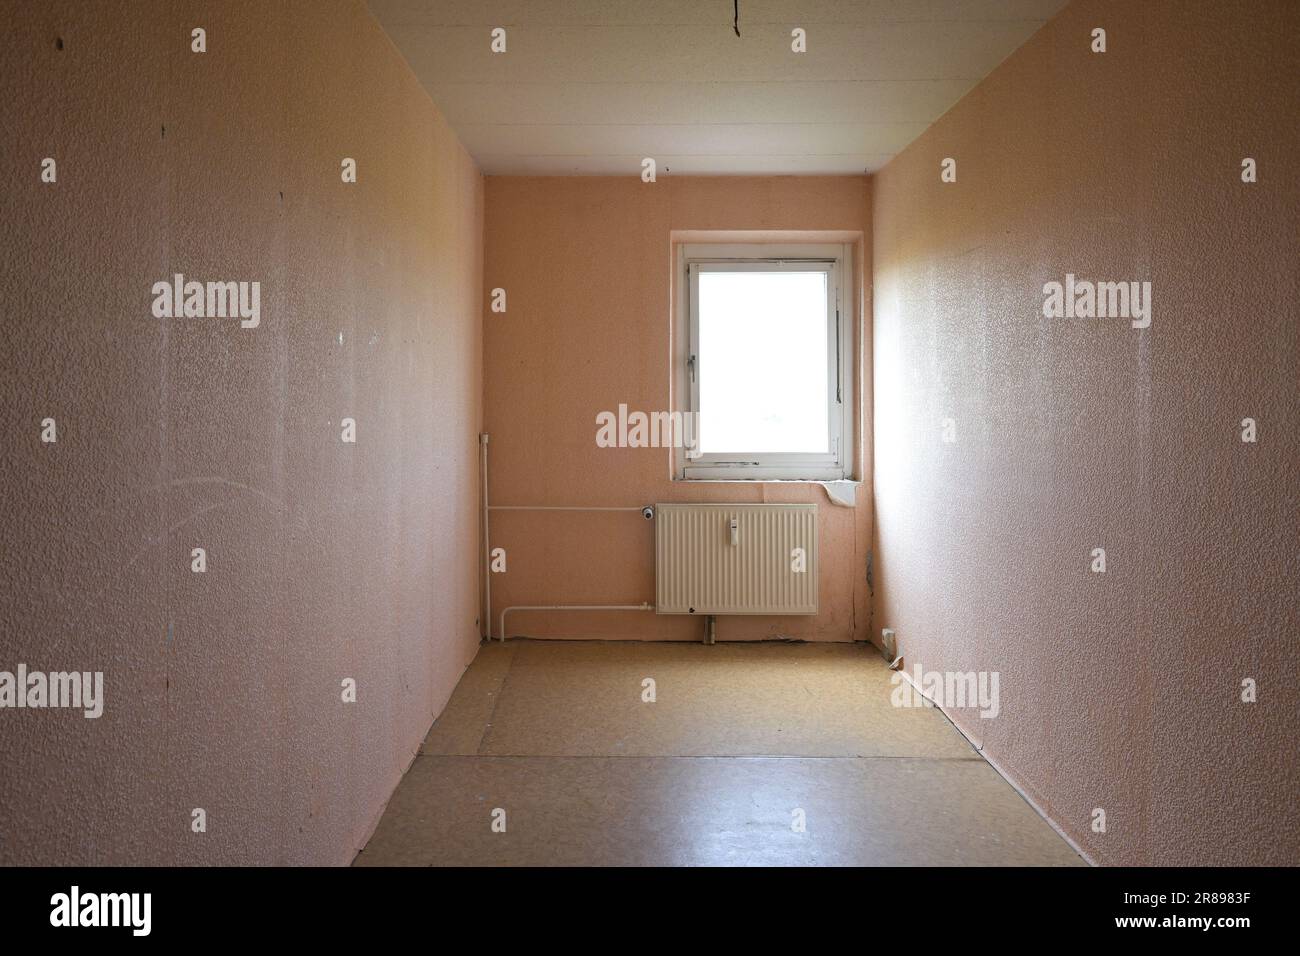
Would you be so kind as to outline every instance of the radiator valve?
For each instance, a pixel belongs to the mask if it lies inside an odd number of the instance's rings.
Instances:
[[[653,506],[644,506],[641,511],[643,517],[647,520],[653,519],[654,515],[654,510]]]

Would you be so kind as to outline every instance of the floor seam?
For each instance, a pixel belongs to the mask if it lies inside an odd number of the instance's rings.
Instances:
[[[493,705],[476,749],[475,754],[471,755],[455,755],[459,756],[481,756],[484,743],[493,725],[496,711],[505,689],[510,674],[513,670],[515,658],[518,654],[518,648],[512,648],[506,670],[498,687],[493,701]]]
[[[998,862],[1079,864],[1085,861],[1063,836],[990,761],[943,709],[911,718],[857,702],[887,692],[865,654],[841,657],[828,669],[804,669],[808,654],[795,654],[783,695],[762,713],[769,723],[737,731],[753,697],[746,686],[743,706],[728,703],[736,693],[726,670],[683,688],[684,709],[664,725],[643,722],[628,710],[620,683],[658,665],[660,654],[622,654],[605,669],[606,654],[534,650],[548,642],[512,642],[504,669],[494,646],[488,658],[494,673],[468,701],[483,725],[475,742],[471,719],[446,740],[454,745],[435,752],[421,750],[386,809],[357,864],[386,865],[432,861],[460,865],[713,865],[709,845],[728,863],[786,857],[800,865],[880,863],[881,855],[911,864],[926,853],[945,866],[983,858]],[[863,751],[635,751],[643,743],[721,743],[724,736],[820,745],[841,737],[859,737]],[[775,819],[784,833],[786,801],[844,824],[812,846],[785,845],[768,830]],[[507,846],[491,841],[480,814],[497,805],[517,807],[520,836]],[[934,846],[889,826],[889,800],[913,802]],[[700,780],[708,789],[709,811],[681,822],[674,789],[692,790]],[[940,754],[899,748],[882,753],[870,748],[933,735]],[[540,746],[574,740],[610,747],[607,751],[544,752]],[[505,708],[501,734],[492,737],[512,678],[521,697]],[[684,851],[674,842],[686,830],[705,843]],[[771,657],[774,679],[781,678],[783,655],[753,657],[756,667]],[[628,813],[643,821],[634,840],[624,840]],[[992,839],[975,826],[974,836],[965,822],[993,820]],[[795,724],[807,733],[792,733],[784,707],[800,707]],[[810,719],[821,707],[838,716],[834,723]],[[458,766],[425,766],[429,758],[452,758]],[[680,763],[710,764],[694,768],[658,766]],[[493,694],[483,715],[483,693]],[[737,667],[752,659],[738,652]]]
[[[443,754],[421,753],[419,757],[434,757],[528,759],[703,759],[723,760],[744,759],[775,760],[919,760],[941,762],[956,762],[987,763],[981,756],[948,756],[944,757],[907,755],[801,755],[779,754],[543,754],[485,753],[480,750],[474,753]]]

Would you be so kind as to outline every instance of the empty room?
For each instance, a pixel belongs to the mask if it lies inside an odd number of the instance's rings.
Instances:
[[[508,873],[555,867],[558,890],[588,870],[881,867],[862,888],[901,915],[949,868],[981,868],[981,892],[1042,894],[1034,910],[1086,926],[1259,927],[1273,871],[1300,865],[1300,481],[1299,4],[1286,0],[185,0],[1,0],[3,425],[0,633],[0,851],[8,925],[192,934],[179,893],[225,893],[387,908],[421,887],[410,866]]]

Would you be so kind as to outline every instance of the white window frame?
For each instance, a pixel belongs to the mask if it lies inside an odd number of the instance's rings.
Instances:
[[[698,279],[701,272],[790,271],[825,271],[827,275],[828,453],[751,453],[740,450],[725,453],[699,454],[683,449],[676,453],[673,478],[680,480],[833,481],[851,478],[854,469],[853,420],[853,324],[850,313],[852,246],[847,244],[801,243],[753,243],[723,244],[683,243],[679,248],[679,309],[684,321],[679,324],[684,347],[679,359],[684,367],[676,369],[685,413],[699,411],[699,381],[706,372],[698,357]]]

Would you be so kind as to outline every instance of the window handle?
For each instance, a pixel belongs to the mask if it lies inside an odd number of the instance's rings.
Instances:
[[[836,400],[839,405],[843,403],[842,393],[841,370],[843,363],[843,358],[841,354],[841,342],[840,338],[841,332],[840,313],[837,305],[836,312],[836,350],[835,354],[836,358],[835,366],[836,378]]]
[[[697,359],[696,355],[693,354],[688,357],[688,366],[690,373],[690,380],[693,385],[696,380],[696,371]]]

